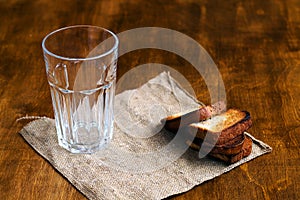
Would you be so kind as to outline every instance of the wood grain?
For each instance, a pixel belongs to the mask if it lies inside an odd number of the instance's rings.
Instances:
[[[182,32],[200,43],[208,52],[216,63],[223,78],[229,107],[236,107],[247,110],[251,113],[254,123],[250,131],[255,137],[262,140],[273,147],[273,152],[258,158],[214,179],[194,188],[188,192],[168,198],[169,199],[300,199],[300,148],[300,39],[300,0],[250,0],[246,1],[234,0],[192,0],[116,1],[103,0],[99,1],[88,0],[84,1],[76,0],[49,1],[45,0],[32,1],[28,0],[17,0],[7,1],[1,0],[0,5],[0,140],[0,199],[85,199],[85,197],[57,172],[24,141],[17,132],[29,121],[25,120],[15,121],[25,115],[53,117],[51,101],[45,70],[41,47],[42,38],[51,31],[64,26],[78,24],[90,24],[105,27],[117,33],[134,28],[152,26],[167,28]],[[181,73],[191,84],[199,100],[208,103],[209,98],[206,86],[200,74],[185,60],[168,52],[157,50],[145,50],[128,53],[119,59],[118,70],[118,78],[134,67],[144,63],[157,62],[171,67]],[[142,83],[142,77],[135,80]]]

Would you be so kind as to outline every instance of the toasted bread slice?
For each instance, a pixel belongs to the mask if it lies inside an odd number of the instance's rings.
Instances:
[[[183,127],[188,125],[192,123],[198,122],[209,119],[211,117],[221,113],[222,112],[226,109],[226,104],[222,101],[221,101],[209,106],[202,106],[194,110],[183,113],[184,112],[179,113],[169,116],[165,119],[165,129],[172,132],[177,132],[180,127]]]
[[[243,145],[242,149],[238,154],[228,155],[216,153],[209,153],[209,156],[216,158],[225,162],[229,164],[233,164],[233,163],[237,162],[243,158],[249,156],[251,154],[252,148],[252,139],[250,137],[246,136]]]
[[[230,109],[225,112],[204,121],[196,123],[189,124],[189,131],[191,134],[196,133],[196,137],[201,139],[213,145],[224,145],[229,141],[235,138],[239,135],[243,134],[243,132],[249,129],[252,125],[251,117],[249,112],[245,111],[241,111],[237,109]]]
[[[229,155],[235,154],[239,153],[242,149],[243,144],[245,139],[245,134],[240,134],[242,135],[239,135],[235,138],[231,140],[224,144],[220,145],[212,145],[198,138],[195,138],[193,142],[191,143],[198,145],[200,150],[200,147],[206,149],[212,153],[222,154]]]
[[[225,154],[217,152],[214,151],[214,149],[208,154],[209,156],[223,161],[229,164],[235,163],[243,158],[248,156],[251,154],[252,148],[252,139],[249,137],[245,135],[245,138],[242,144],[240,151],[236,152],[232,152],[232,154]],[[198,151],[200,150],[200,146],[190,141],[187,141],[187,143],[190,147],[192,149]]]

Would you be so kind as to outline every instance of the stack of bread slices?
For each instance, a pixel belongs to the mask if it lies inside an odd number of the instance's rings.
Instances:
[[[177,134],[185,134],[190,136],[185,138],[185,142],[193,149],[199,151],[203,154],[204,153],[211,157],[221,160],[229,164],[234,163],[249,155],[252,150],[252,139],[245,133],[252,125],[251,118],[249,112],[236,109],[226,109],[224,102],[218,102],[209,106],[204,106],[186,113],[180,113],[166,117],[165,129]]]

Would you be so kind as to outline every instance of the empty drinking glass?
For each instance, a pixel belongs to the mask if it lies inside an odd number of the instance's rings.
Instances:
[[[44,39],[42,43],[47,76],[50,87],[59,145],[73,153],[92,153],[106,146],[112,138],[113,130],[113,111],[118,53],[118,39],[116,35],[110,31],[100,27],[85,25],[79,25],[77,26],[65,27],[50,33]]]

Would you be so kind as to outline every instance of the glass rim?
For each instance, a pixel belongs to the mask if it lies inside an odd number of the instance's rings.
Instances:
[[[118,48],[119,40],[115,33],[105,28],[97,26],[91,25],[75,25],[71,26],[68,26],[57,29],[49,33],[44,37],[42,41],[42,45],[43,51],[47,53],[47,54],[59,59],[71,61],[82,61],[93,60],[101,58],[106,56],[110,54],[115,50]],[[109,33],[113,37],[115,41],[113,46],[107,51],[103,53],[96,56],[85,58],[76,58],[61,56],[54,53],[53,53],[46,48],[45,44],[47,39],[54,34],[64,30],[71,29],[73,28],[95,28],[100,29],[104,31]]]

